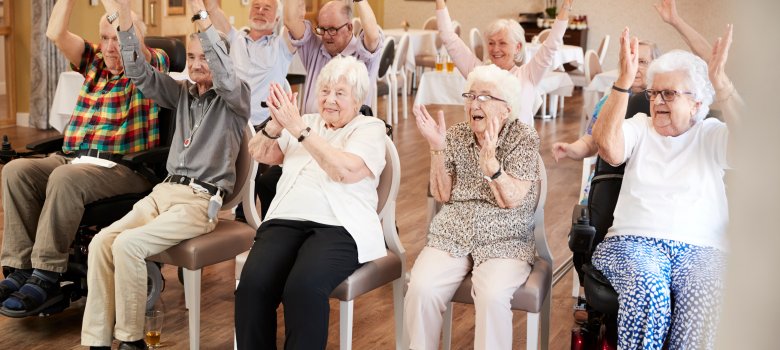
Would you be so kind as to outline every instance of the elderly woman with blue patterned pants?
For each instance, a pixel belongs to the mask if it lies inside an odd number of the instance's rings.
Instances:
[[[593,257],[593,265],[604,274],[619,294],[618,345],[621,349],[661,349],[668,337],[669,349],[713,349],[725,267],[725,232],[728,221],[728,209],[723,177],[727,164],[728,123],[738,115],[736,108],[739,103],[732,84],[723,69],[731,41],[731,30],[729,26],[724,40],[717,40],[709,65],[689,52],[676,50],[663,55],[652,63],[647,72],[648,85],[647,96],[651,103],[650,116],[641,113],[624,121],[629,87],[638,67],[637,40],[629,40],[627,28],[621,38],[620,75],[600,115],[593,134],[599,147],[599,155],[613,165],[627,163],[623,182],[614,215],[614,222],[605,239],[597,248]],[[718,103],[726,123],[706,116],[713,99]]]

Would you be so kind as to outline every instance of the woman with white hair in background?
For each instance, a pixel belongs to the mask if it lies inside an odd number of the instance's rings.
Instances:
[[[602,110],[593,132],[601,157],[612,165],[627,163],[612,226],[603,242],[598,245],[593,256],[593,265],[605,275],[619,295],[618,332],[618,347],[624,349],[661,349],[668,335],[670,349],[713,349],[723,284],[726,255],[725,229],[728,223],[728,210],[724,179],[729,131],[738,115],[736,111],[738,96],[724,69],[732,36],[729,25],[725,37],[715,42],[709,63],[686,51],[675,50],[659,57],[649,66],[647,96],[651,103],[650,116],[641,113],[624,120],[629,88],[638,68],[638,47],[636,38],[630,41],[627,27],[621,36],[620,74]],[[713,118],[704,119],[713,100],[719,103],[726,123]]]
[[[414,112],[418,128],[429,144],[431,151],[430,191],[436,200],[444,204],[441,210],[432,220],[427,243],[415,262],[405,300],[404,329],[409,338],[411,349],[437,349],[443,319],[442,314],[464,277],[471,271],[476,314],[474,348],[479,349],[512,349],[512,315],[510,301],[516,289],[527,280],[534,257],[533,215],[538,198],[539,180],[538,155],[539,139],[535,129],[519,120],[524,99],[518,92],[522,84],[513,74],[494,65],[475,67],[466,81],[467,92],[463,94],[468,122],[458,123],[446,131],[443,112],[438,112],[438,121],[433,119],[423,106],[414,106]]]
[[[487,59],[500,68],[509,71],[520,80],[520,88],[512,93],[520,95],[522,102],[517,115],[522,122],[533,126],[534,102],[539,94],[536,88],[544,76],[552,67],[556,51],[563,45],[563,37],[568,24],[569,14],[573,0],[563,0],[549,35],[532,59],[519,67],[515,63],[524,61],[525,47],[524,30],[515,19],[498,19],[492,22],[485,31],[485,39],[487,43]],[[458,35],[454,31],[451,19],[444,0],[436,0],[436,14],[438,31],[449,55],[463,76],[467,77],[474,68],[483,64]]]
[[[351,56],[337,56],[326,65],[317,78],[316,87],[319,113],[300,116],[294,95],[286,93],[279,84],[272,84],[268,102],[272,118],[250,142],[250,152],[258,162],[275,165],[282,164],[284,170],[277,187],[277,192],[259,229],[253,246],[244,266],[236,293],[235,318],[238,349],[270,349],[276,346],[277,320],[276,311],[280,303],[284,303],[285,349],[325,349],[327,344],[329,309],[328,297],[334,289],[363,263],[385,256],[386,252],[379,219],[376,210],[378,202],[377,185],[385,164],[385,125],[381,120],[361,115],[359,109],[369,90],[369,76],[366,66]]]

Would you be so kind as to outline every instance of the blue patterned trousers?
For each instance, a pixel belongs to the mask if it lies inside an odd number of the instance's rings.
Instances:
[[[618,347],[623,350],[644,349],[661,349],[668,334],[670,350],[685,349],[713,349],[723,285],[723,276],[726,262],[725,253],[715,248],[698,246],[670,240],[625,235],[609,237],[599,244],[593,256],[593,265],[605,275],[619,295],[618,332]]]

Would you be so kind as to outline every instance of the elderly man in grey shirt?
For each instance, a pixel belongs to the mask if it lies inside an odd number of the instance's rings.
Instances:
[[[248,127],[250,92],[248,84],[238,78],[233,68],[226,43],[212,26],[201,0],[189,0],[196,15],[192,17],[202,33],[191,36],[187,51],[188,73],[194,84],[187,81],[177,82],[168,76],[153,69],[144,59],[139,41],[132,29],[130,17],[130,0],[120,0],[120,32],[121,52],[126,74],[143,93],[162,107],[176,110],[176,128],[167,162],[168,178],[154,188],[151,194],[138,202],[130,213],[95,236],[89,247],[88,294],[82,329],[82,345],[98,348],[109,348],[114,337],[121,341],[120,349],[145,349],[143,341],[144,312],[146,303],[146,257],[159,253],[180,242],[212,231],[216,225],[215,210],[221,206],[221,197],[233,190],[236,177],[235,166],[244,128]]]

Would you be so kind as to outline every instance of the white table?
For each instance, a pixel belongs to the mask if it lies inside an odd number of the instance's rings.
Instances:
[[[568,45],[562,45],[560,49],[556,51],[553,61],[553,67],[554,69],[561,66],[566,63],[570,63],[576,66],[584,65],[584,56],[582,48],[578,46]],[[527,43],[525,46],[526,54],[525,62],[529,62],[537,52],[541,48],[542,44]]]
[[[598,102],[609,90],[618,77],[618,69],[612,69],[614,70],[605,71],[594,76],[590,83],[585,87],[583,89],[583,105],[589,118],[592,114],[595,106]]]
[[[464,91],[465,84],[466,80],[456,68],[453,72],[449,73],[445,71],[443,72],[430,71],[424,73],[421,77],[414,103],[425,105],[431,104],[454,105],[463,105],[464,101],[461,95]]]
[[[411,66],[412,71],[416,65],[415,56],[420,55],[437,55],[436,40],[438,30],[414,29],[411,28],[406,31],[402,29],[383,29],[384,35],[393,37],[396,41],[396,48],[401,38],[405,34],[409,34],[410,40],[409,38],[410,47],[407,54],[407,66]]]
[[[63,132],[65,126],[68,122],[74,110],[82,86],[85,79],[80,73],[73,71],[68,71],[60,74],[58,82],[50,111],[49,120],[49,124],[61,133]]]

